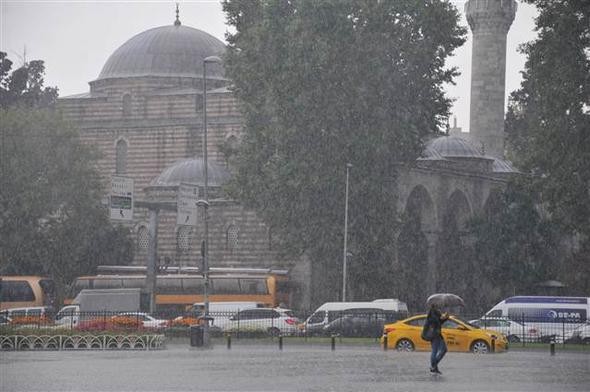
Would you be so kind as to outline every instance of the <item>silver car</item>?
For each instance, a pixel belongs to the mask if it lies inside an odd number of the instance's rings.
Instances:
[[[290,335],[295,335],[298,331],[298,325],[300,322],[292,313],[290,309],[276,308],[254,308],[240,311],[230,318],[223,326],[223,332],[237,333],[262,332],[271,336]]]
[[[481,328],[494,330],[501,333],[507,337],[507,339],[510,343],[527,342],[535,342],[540,340],[541,334],[537,328],[531,326],[527,326],[515,321],[503,318],[483,318],[469,321],[470,324]]]

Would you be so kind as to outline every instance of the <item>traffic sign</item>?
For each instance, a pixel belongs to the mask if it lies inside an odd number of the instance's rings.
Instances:
[[[116,220],[124,220],[129,221],[133,219],[133,202],[134,182],[132,178],[117,176],[113,176],[111,180],[110,211],[110,218]]]
[[[197,224],[197,202],[199,194],[198,186],[187,184],[180,184],[178,189],[177,198],[177,225],[196,226]]]

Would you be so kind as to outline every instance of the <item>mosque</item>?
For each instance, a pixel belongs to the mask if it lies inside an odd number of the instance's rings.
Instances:
[[[98,168],[108,184],[112,176],[122,176],[134,179],[134,199],[173,204],[181,184],[193,184],[201,196],[205,186],[203,171],[205,116],[207,135],[206,141],[209,203],[208,214],[209,261],[211,267],[271,268],[289,270],[291,306],[308,309],[315,303],[339,298],[319,298],[313,291],[314,273],[308,260],[286,260],[279,257],[272,231],[257,215],[223,193],[222,186],[232,175],[226,152],[239,146],[242,135],[242,122],[238,103],[230,88],[231,81],[225,78],[222,65],[216,62],[205,63],[205,59],[223,55],[226,45],[206,32],[181,24],[178,13],[174,23],[137,34],[112,53],[87,92],[59,98],[58,104],[67,119],[78,125],[83,142],[97,146],[102,153]],[[470,133],[462,133],[455,125],[447,135],[428,141],[423,154],[412,167],[402,169],[396,183],[394,201],[399,211],[413,217],[416,223],[411,230],[417,231],[421,239],[423,257],[419,260],[430,272],[428,292],[449,288],[440,285],[447,269],[458,267],[439,260],[454,235],[460,242],[465,235],[462,228],[469,217],[487,210],[515,170],[504,158],[504,114],[506,37],[518,6],[515,1],[468,0],[465,7],[468,22],[473,34]],[[161,209],[157,215],[157,263],[161,265],[184,266],[200,266],[200,246],[205,235],[203,225],[187,226],[177,224],[176,211]],[[148,257],[151,211],[137,202],[131,221],[126,223],[133,232],[136,249],[133,264],[145,265]],[[408,267],[405,257],[392,262],[401,269]],[[403,230],[391,237],[404,238]]]

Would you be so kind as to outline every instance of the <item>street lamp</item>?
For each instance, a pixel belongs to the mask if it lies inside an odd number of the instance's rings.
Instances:
[[[349,171],[353,165],[347,162],[346,167],[346,176],[345,199],[345,213],[344,230],[343,265],[343,273],[342,296],[342,302],[346,301],[347,275],[347,258],[348,254],[347,249],[347,243],[348,221],[348,205],[349,183]]]
[[[202,79],[203,83],[203,166],[202,164],[204,183],[204,199],[202,204],[204,207],[204,239],[202,252],[203,262],[204,288],[203,296],[204,302],[204,314],[205,320],[203,342],[206,347],[209,343],[208,319],[209,315],[209,303],[208,294],[210,282],[209,281],[209,239],[208,222],[209,218],[208,213],[209,204],[208,195],[208,158],[207,125],[207,83],[206,74],[207,64],[212,63],[221,63],[222,61],[218,56],[208,56],[203,61],[203,75]]]

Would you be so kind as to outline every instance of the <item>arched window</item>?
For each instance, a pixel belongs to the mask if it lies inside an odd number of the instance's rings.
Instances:
[[[123,117],[129,117],[131,114],[131,95],[129,94],[124,94],[122,98],[122,111]]]
[[[181,226],[177,228],[176,237],[177,249],[182,252],[186,252],[190,250],[191,246],[192,228],[191,226]]]
[[[239,233],[239,229],[236,225],[232,224],[228,227],[228,228],[226,232],[226,249],[232,251],[233,251],[237,248],[238,244]]]
[[[138,228],[137,235],[137,246],[139,250],[145,250],[148,248],[149,240],[149,234],[147,226],[143,225]]]
[[[127,141],[123,139],[119,139],[116,144],[116,174],[126,174],[127,170],[127,152],[128,148]]]

